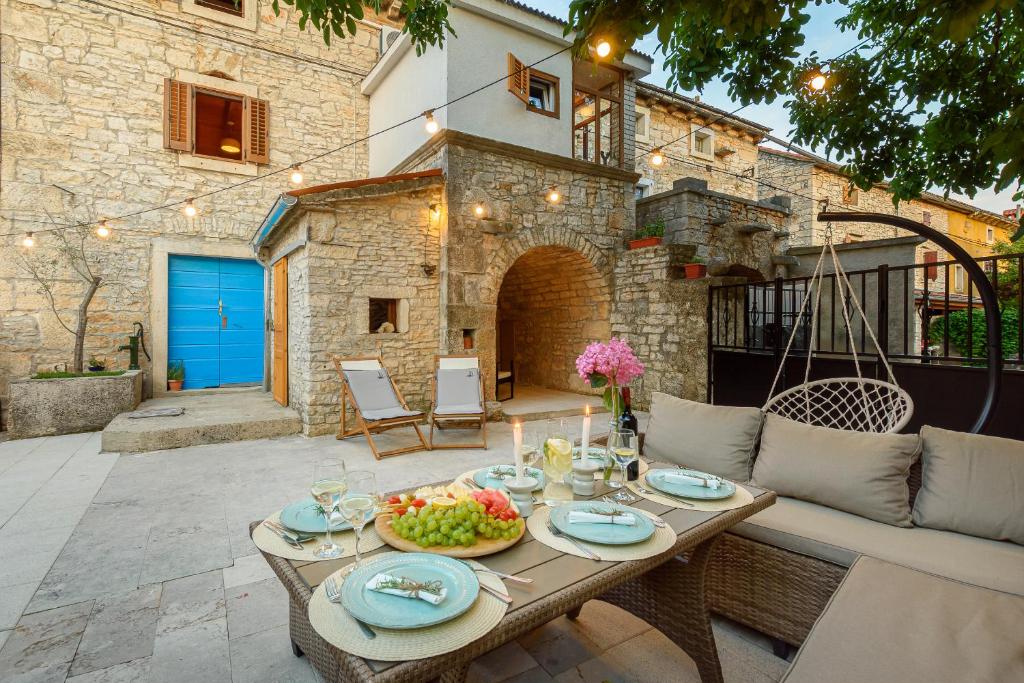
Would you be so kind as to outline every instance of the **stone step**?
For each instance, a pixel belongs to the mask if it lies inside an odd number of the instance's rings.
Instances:
[[[544,420],[584,415],[588,403],[592,414],[608,413],[599,396],[579,394],[571,392],[528,386],[523,386],[515,388],[515,398],[500,403],[500,419],[506,422]]]
[[[521,421],[525,422],[581,416],[585,414],[585,407],[578,407],[546,410],[540,409],[522,412],[514,411],[510,413],[502,410],[500,419],[505,422]],[[591,408],[591,414],[595,415],[609,412],[604,406],[595,408]]]
[[[135,419],[127,417],[128,413],[119,414],[102,432],[102,450],[106,452],[143,452],[236,441],[278,437],[301,433],[302,427],[299,415],[292,409],[280,405],[260,387],[246,390],[231,389],[220,392],[212,392],[169,394],[142,402],[137,410],[177,407],[184,408],[183,415]]]

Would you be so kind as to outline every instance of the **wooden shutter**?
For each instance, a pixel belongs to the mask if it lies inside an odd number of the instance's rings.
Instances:
[[[164,82],[164,119],[163,123],[164,141],[164,148],[191,152],[193,143],[192,130],[193,108],[193,94],[191,84],[166,78]]]
[[[924,252],[923,257],[924,264],[933,264],[931,265],[926,265],[926,280],[936,280],[938,272],[937,266],[938,256],[937,251],[931,250]]]
[[[525,104],[529,102],[529,84],[530,78],[529,69],[510,52],[508,55],[508,90]]]
[[[246,96],[244,103],[243,132],[244,142],[243,161],[262,164],[269,164],[269,143],[268,136],[269,122],[268,101],[262,100]]]

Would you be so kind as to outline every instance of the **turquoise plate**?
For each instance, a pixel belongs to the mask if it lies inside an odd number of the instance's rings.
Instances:
[[[624,545],[637,543],[648,539],[655,533],[655,527],[651,519],[637,510],[622,505],[591,501],[577,501],[552,508],[549,519],[558,530],[570,536],[589,542],[612,545]],[[592,510],[611,511],[612,509],[632,515],[636,518],[636,524],[632,526],[613,524],[576,523],[572,525],[569,521],[569,512],[574,511],[591,512]]]
[[[342,583],[342,604],[352,616],[370,625],[391,629],[415,629],[443,623],[461,615],[473,605],[479,593],[479,582],[475,573],[468,565],[459,560],[431,553],[403,553],[398,556],[367,562],[352,572]],[[403,577],[422,582],[440,580],[447,590],[445,598],[440,604],[434,605],[422,600],[373,591],[366,588],[367,582],[379,573]]]
[[[590,446],[588,449],[588,457],[593,460],[597,461],[602,465],[604,465],[606,456],[606,450],[604,447]],[[576,460],[580,459],[582,448],[578,446],[573,448],[573,459]]]
[[[288,505],[282,511],[280,515],[281,523],[291,530],[310,533],[326,533],[327,526],[326,521],[322,515],[317,512],[317,502],[311,497],[306,498]],[[345,520],[340,520],[331,526],[331,532],[352,529],[351,524]]]
[[[720,479],[721,485],[717,490],[693,484],[683,484],[665,481],[665,475],[672,473],[677,473],[706,478],[717,478],[712,475],[700,471],[678,468],[680,469],[650,469],[646,474],[647,483],[653,488],[671,495],[686,498],[708,500],[716,500],[728,498],[735,494],[736,485],[729,481]]]
[[[514,479],[514,475],[515,465],[501,465],[486,467],[476,471],[473,476],[473,481],[479,486],[483,488],[491,488],[503,490],[507,490],[503,482],[504,477],[496,476],[492,476],[491,470],[498,468],[507,473]],[[538,491],[544,489],[544,475],[542,469],[531,467],[525,467],[524,469],[527,476],[538,479],[538,484],[533,491]]]

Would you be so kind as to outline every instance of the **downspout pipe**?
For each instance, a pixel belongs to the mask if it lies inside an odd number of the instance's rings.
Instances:
[[[263,221],[256,233],[253,243],[254,253],[258,251],[263,242],[267,239],[274,229],[281,221],[287,212],[298,202],[299,197],[284,193],[278,197]]]
[[[969,253],[947,235],[931,227],[904,217],[870,212],[825,212],[818,213],[817,220],[824,222],[863,222],[884,224],[907,230],[924,237],[937,244],[950,254],[964,269],[977,289],[985,311],[987,343],[987,371],[988,383],[982,407],[969,433],[983,433],[993,418],[1001,387],[1003,362],[1001,336],[1001,317],[996,293],[985,273]]]

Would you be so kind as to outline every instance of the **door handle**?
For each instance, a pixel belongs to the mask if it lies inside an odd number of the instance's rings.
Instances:
[[[223,305],[222,300],[218,299],[218,316],[223,316]]]

